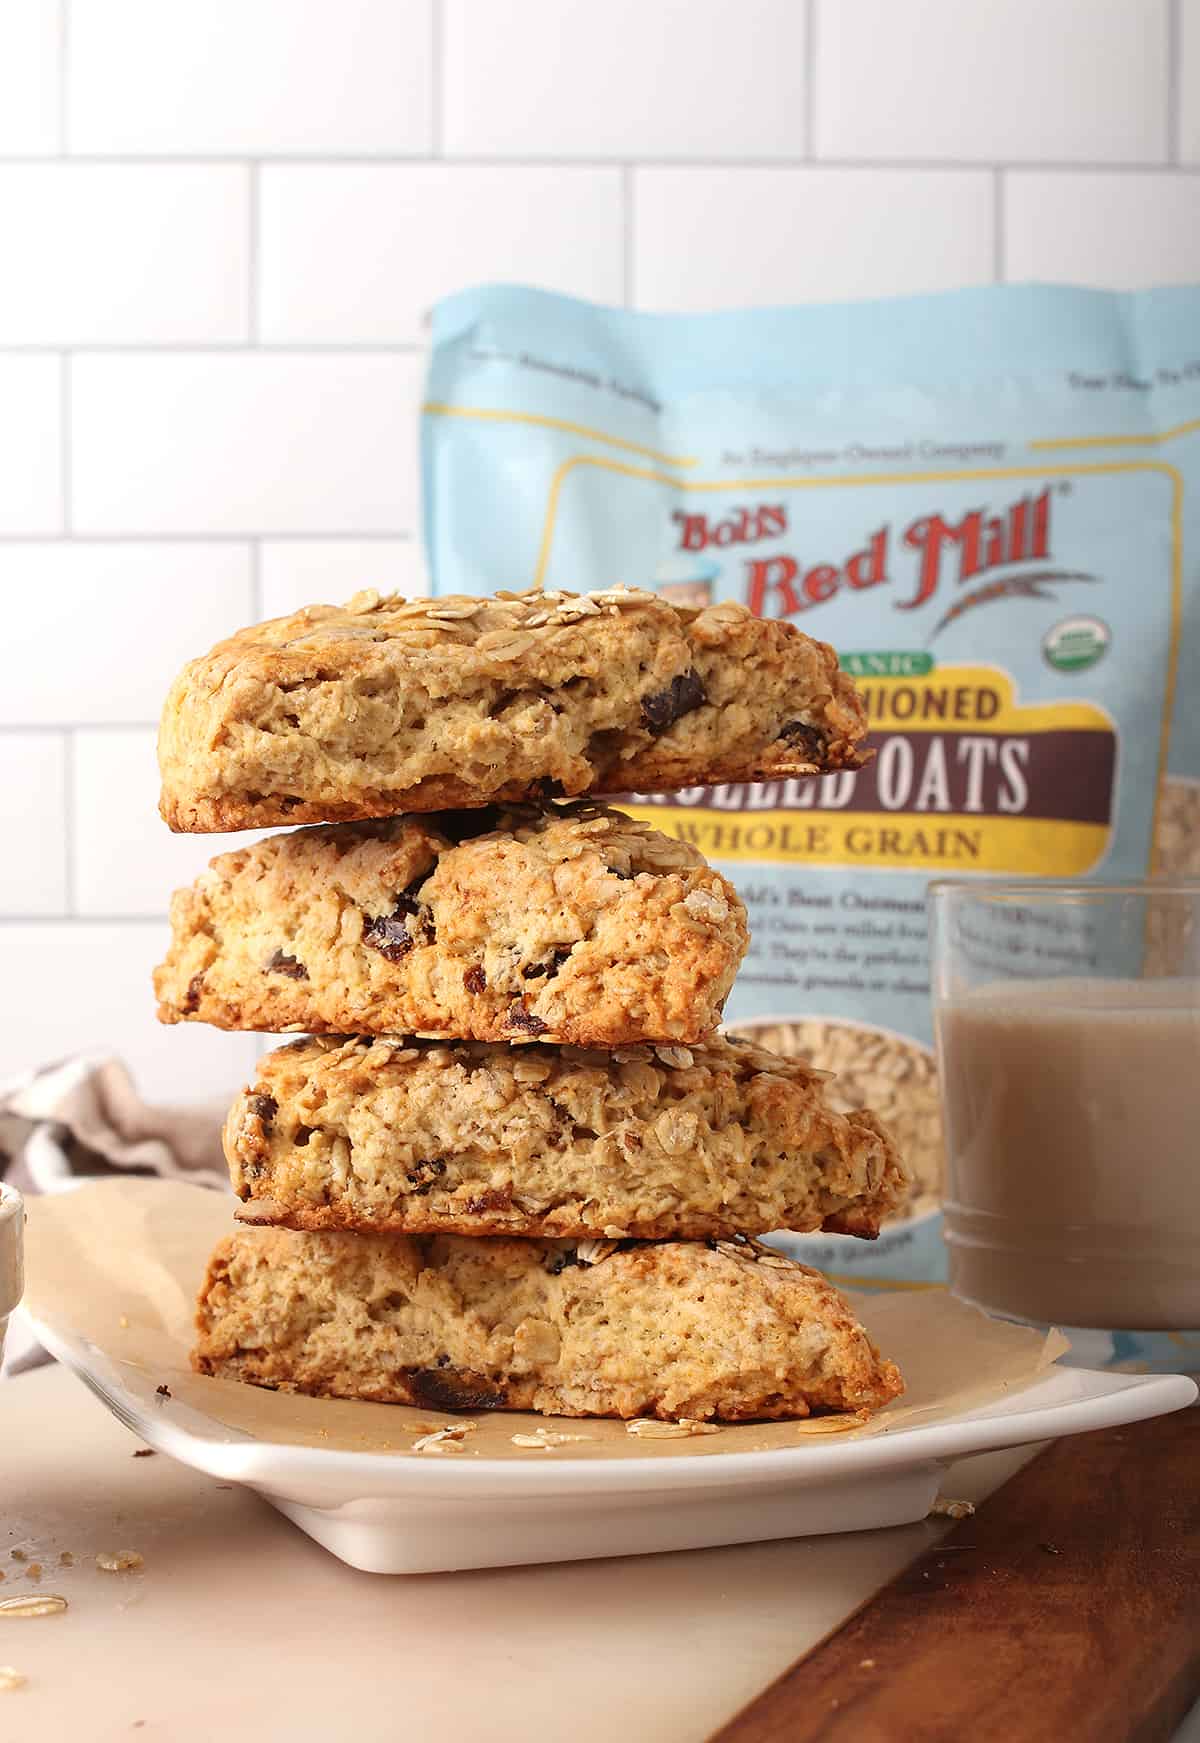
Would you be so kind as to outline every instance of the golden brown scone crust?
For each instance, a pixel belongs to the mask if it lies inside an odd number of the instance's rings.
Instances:
[[[221,1241],[212,1259],[198,1305],[197,1371],[289,1391],[454,1410],[532,1410],[551,1415],[739,1419],[804,1417],[815,1411],[877,1411],[903,1390],[897,1368],[880,1357],[845,1301],[818,1273],[748,1243],[659,1243],[605,1251],[609,1244],[378,1236],[245,1229]]]
[[[455,819],[406,817],[293,831],[223,855],[171,904],[172,939],[167,958],[154,974],[160,1021],[203,1021],[225,1029],[346,1034],[419,1033],[490,1040],[535,1037],[603,1047],[647,1040],[697,1041],[715,1029],[748,940],[745,911],[733,888],[695,849],[615,812],[587,803],[572,806],[472,812]],[[455,821],[473,833],[456,844],[446,832]]]
[[[782,623],[758,619],[734,602],[698,610],[674,606],[648,591],[615,589],[596,594],[535,593],[411,601],[366,591],[343,607],[319,606],[245,629],[186,666],[167,696],[159,738],[163,817],[175,831],[211,832],[285,823],[338,821],[585,793],[674,790],[687,785],[772,779],[859,767],[867,719],[860,698],[829,647]]]
[[[872,1237],[905,1191],[905,1176],[891,1141],[869,1112],[842,1117],[830,1109],[821,1074],[746,1043],[716,1039],[700,1047],[633,1047],[612,1053],[543,1046],[396,1041],[297,1042],[262,1059],[255,1084],[236,1099],[225,1127],[225,1151],[244,1220],[302,1229],[536,1237],[585,1236],[689,1239],[823,1228]]]

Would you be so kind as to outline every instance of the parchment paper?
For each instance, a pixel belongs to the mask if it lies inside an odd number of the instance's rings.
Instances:
[[[36,1318],[65,1334],[82,1335],[143,1391],[147,1379],[226,1427],[266,1441],[331,1449],[408,1453],[419,1435],[461,1419],[417,1408],[305,1398],[196,1375],[189,1368],[195,1300],[211,1248],[232,1226],[231,1199],[176,1182],[121,1178],[28,1203],[26,1305]],[[936,1289],[848,1296],[874,1340],[901,1367],[906,1395],[867,1423],[839,1434],[842,1441],[947,1419],[1027,1388],[1068,1346],[1065,1339],[993,1320]],[[667,1440],[634,1437],[621,1422],[546,1418],[506,1412],[481,1415],[457,1457],[536,1458],[699,1457],[801,1444],[830,1446],[829,1419],[726,1426],[717,1434]],[[514,1446],[512,1437],[541,1427],[589,1437],[546,1452]]]

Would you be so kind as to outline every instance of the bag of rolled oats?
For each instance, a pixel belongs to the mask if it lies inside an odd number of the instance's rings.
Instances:
[[[925,889],[931,875],[1142,876],[1149,869],[1200,875],[1200,712],[1187,706],[1200,675],[1196,554],[1200,532],[1200,289],[1121,294],[1047,287],[1002,287],[876,303],[673,317],[605,309],[533,290],[495,286],[452,297],[436,309],[423,434],[427,547],[435,591],[474,593],[536,585],[584,590],[631,582],[688,605],[735,599],[834,644],[867,700],[877,758],[859,773],[631,798],[630,810],[694,844],[739,885],[754,938],[726,1013],[731,1029],[834,1070],[843,1107],[872,1106],[895,1132],[915,1180],[911,1199],[875,1244],[824,1236],[788,1237],[797,1254],[852,1283],[938,1279],[944,1274],[938,1215],[942,1150],[928,983]]]

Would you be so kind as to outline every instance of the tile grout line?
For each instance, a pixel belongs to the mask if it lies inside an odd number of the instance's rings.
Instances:
[[[0,547],[20,545],[58,546],[68,549],[78,546],[120,544],[244,545],[254,539],[312,543],[327,542],[412,542],[420,536],[416,531],[405,529],[389,531],[269,529],[246,529],[233,533],[213,531],[186,531],[148,532],[142,531],[98,532],[82,529],[68,536],[60,532],[0,533]]]
[[[65,925],[82,928],[91,925],[109,925],[126,924],[130,925],[161,924],[167,920],[168,914],[164,911],[159,913],[112,914],[108,913],[84,914],[74,912],[58,915],[11,913],[0,913],[0,927]]]
[[[432,155],[435,160],[443,157],[443,110],[444,64],[443,22],[440,0],[429,0],[430,5],[431,53],[430,130]]]
[[[259,339],[259,237],[260,213],[260,165],[256,160],[247,164],[248,177],[247,204],[247,296],[246,329],[250,345],[257,350]]]
[[[70,0],[59,0],[58,35],[59,60],[57,85],[59,106],[58,129],[58,155],[62,158],[68,157],[70,152],[69,129],[69,58],[70,36]]]
[[[62,734],[64,763],[63,794],[63,841],[66,911],[68,917],[75,917],[78,911],[77,874],[77,862],[75,836],[75,797],[76,779],[75,732],[73,728],[65,728]]]
[[[72,365],[70,352],[60,353],[59,409],[60,423],[59,442],[60,446],[59,463],[62,499],[61,510],[63,537],[70,539],[73,533],[72,493],[73,489],[72,462]]]
[[[1005,252],[1006,186],[1004,170],[998,166],[992,172],[992,248],[993,258],[992,262],[994,283],[1004,284],[1006,267]]]
[[[268,355],[279,357],[291,354],[302,356],[351,354],[355,355],[422,356],[426,345],[420,341],[385,343],[354,341],[322,343],[285,343],[264,345],[248,340],[224,342],[198,342],[194,341],[63,345],[51,343],[33,342],[25,344],[0,342],[0,356],[23,355],[104,356],[178,356],[190,354],[226,355]]]
[[[622,210],[622,290],[624,307],[629,308],[634,306],[635,273],[634,268],[634,206],[635,190],[633,165],[624,165],[621,170]]]
[[[1166,104],[1167,138],[1167,165],[1178,166],[1181,160],[1182,138],[1181,75],[1180,55],[1182,38],[1181,0],[1167,0],[1167,81]]]
[[[30,735],[41,734],[51,736],[61,733],[74,733],[82,731],[106,731],[157,730],[157,721],[147,719],[139,721],[59,721],[50,723],[0,722],[0,737],[7,733]]]
[[[804,157],[808,162],[816,158],[816,61],[817,5],[816,0],[806,0],[805,81]]]
[[[255,536],[249,543],[250,561],[252,622],[260,622],[264,616],[262,575],[261,571],[262,539]]]
[[[995,161],[989,158],[931,157],[808,157],[798,154],[707,156],[681,154],[676,156],[589,154],[575,156],[496,154],[486,157],[451,154],[329,153],[262,153],[253,160],[261,166],[294,165],[326,169],[366,167],[485,169],[557,169],[565,171],[621,167],[637,163],[637,168],[716,170],[809,168],[911,172],[987,171]],[[246,165],[248,156],[231,152],[172,153],[73,153],[63,167],[95,166],[138,167],[153,165],[188,167]],[[1102,159],[1022,158],[1005,160],[1006,167],[1046,173],[1161,173],[1165,166],[1162,159]],[[0,167],[23,167],[65,163],[59,152],[19,154],[0,152]],[[1195,168],[1189,161],[1180,165],[1185,171]]]

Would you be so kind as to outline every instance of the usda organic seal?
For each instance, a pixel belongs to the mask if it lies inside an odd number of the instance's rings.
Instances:
[[[1079,615],[1063,619],[1046,633],[1042,646],[1043,655],[1049,665],[1056,670],[1070,672],[1085,670],[1095,665],[1105,654],[1111,639],[1110,629],[1102,620],[1092,616]]]

